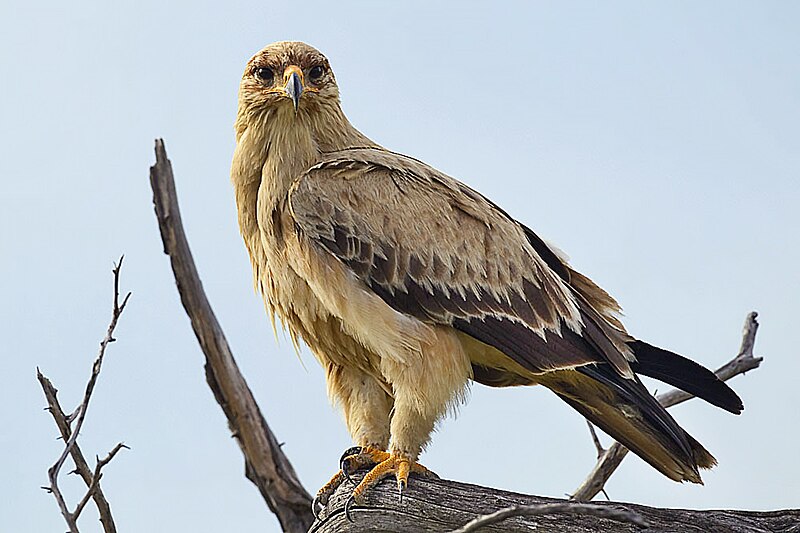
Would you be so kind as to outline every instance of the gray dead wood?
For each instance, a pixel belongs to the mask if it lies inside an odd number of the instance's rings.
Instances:
[[[156,164],[150,168],[150,178],[155,208],[165,252],[169,256],[182,303],[206,359],[205,370],[208,384],[227,418],[230,428],[244,455],[246,477],[255,484],[269,507],[276,514],[284,532],[298,533],[307,531],[313,520],[311,509],[311,497],[301,484],[292,466],[266,422],[244,378],[240,372],[221,328],[206,297],[182,226],[171,164],[168,159],[163,141],[158,139],[155,146]]]
[[[326,508],[321,511],[320,520],[311,525],[310,533],[379,532],[426,533],[442,533],[456,531],[478,516],[492,513],[500,509],[518,505],[559,504],[570,505],[570,501],[525,495],[447,480],[430,480],[412,476],[401,504],[398,500],[396,484],[386,480],[367,493],[366,506],[351,506],[352,523],[344,516],[344,505],[353,487],[346,482],[335,492]],[[517,516],[471,531],[488,532],[529,532],[592,533],[609,531],[661,533],[721,532],[738,533],[769,532],[800,533],[800,509],[759,512],[731,510],[710,510],[706,511],[656,508],[618,502],[592,502],[597,506],[635,514],[644,519],[649,527],[644,529],[634,524],[597,516],[568,513],[558,513],[536,516]],[[353,480],[359,481],[362,475],[356,475]]]
[[[113,269],[114,281],[114,292],[112,317],[104,337],[100,343],[99,352],[93,364],[91,373],[81,402],[71,414],[65,413],[57,397],[58,391],[49,379],[37,369],[37,378],[44,392],[48,405],[47,409],[51,414],[65,443],[64,449],[54,465],[48,469],[49,486],[41,487],[53,495],[66,522],[70,533],[79,533],[78,520],[82,512],[90,500],[94,501],[105,533],[116,533],[116,527],[112,515],[110,506],[100,486],[104,468],[125,445],[119,442],[104,459],[96,458],[96,466],[91,470],[77,441],[80,434],[99,375],[108,345],[116,340],[113,335],[119,319],[126,306],[131,293],[127,293],[121,303],[119,288],[120,274],[123,258]],[[79,475],[87,486],[87,491],[73,511],[70,511],[59,486],[59,476],[67,458],[71,457],[76,468],[71,472]]]

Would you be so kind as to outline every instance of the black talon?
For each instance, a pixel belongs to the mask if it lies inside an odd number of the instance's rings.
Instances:
[[[354,520],[352,517],[350,513],[351,507],[355,502],[355,498],[351,495],[345,504],[344,509],[345,515],[348,521],[349,521],[354,524]]]
[[[351,485],[356,485],[355,481],[351,478],[350,474],[349,469],[347,466],[347,462],[346,460],[341,463],[341,469],[342,473],[345,478]]]
[[[311,509],[312,513],[316,520],[319,520],[319,514],[324,507],[318,494],[313,498]]]
[[[340,465],[347,458],[353,455],[359,455],[362,451],[362,446],[354,446],[345,450],[342,454],[340,458]]]
[[[356,485],[350,475],[349,469],[347,465],[347,459],[352,456],[360,454],[362,451],[362,447],[358,446],[354,446],[345,450],[340,458],[340,468],[344,476],[351,484]]]

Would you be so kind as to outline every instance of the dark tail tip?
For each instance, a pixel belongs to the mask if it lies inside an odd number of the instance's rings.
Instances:
[[[631,368],[637,373],[651,377],[676,387],[734,414],[740,414],[744,408],[741,398],[726,384],[722,381],[710,370],[695,362],[682,356],[639,340],[628,343],[633,350],[637,361],[631,363]]]

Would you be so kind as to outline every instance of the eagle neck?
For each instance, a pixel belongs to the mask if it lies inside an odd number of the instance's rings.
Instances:
[[[337,101],[336,105],[319,105],[309,108],[301,107],[297,113],[289,106],[282,106],[251,115],[245,120],[237,120],[237,124],[247,124],[242,130],[237,127],[237,145],[232,172],[234,187],[254,187],[258,190],[259,204],[276,206],[285,200],[294,181],[320,160],[321,154],[357,147],[378,147],[375,143],[354,128],[343,113]]]
[[[354,147],[377,147],[377,145],[353,127],[336,102],[311,108],[301,106],[296,114],[290,105],[257,110],[241,105],[235,126],[237,142],[232,163],[231,174],[238,209],[240,230],[253,260],[263,257],[264,248],[280,244],[270,237],[277,237],[274,213],[283,212],[293,182],[321,159],[322,154]]]

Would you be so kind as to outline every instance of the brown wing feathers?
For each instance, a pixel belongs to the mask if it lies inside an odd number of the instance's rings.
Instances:
[[[362,282],[396,310],[426,322],[448,325],[499,351],[530,372],[529,376],[473,364],[475,381],[494,386],[529,384],[534,378],[552,389],[563,399],[672,479],[698,481],[697,466],[710,467],[715,459],[674,421],[633,374],[634,370],[675,385],[732,412],[741,412],[741,402],[736,394],[709,371],[687,359],[629,337],[618,319],[619,305],[605,291],[567,265],[544,241],[476,192],[413,159],[377,149],[357,149],[333,154],[307,172],[293,187],[289,201],[298,230],[349,267]],[[583,386],[584,395],[569,392]]]
[[[373,162],[365,163],[357,159],[318,165],[296,184],[291,195],[292,209],[299,228],[350,267],[352,271],[395,308],[422,319],[448,325],[455,318],[471,319],[497,315],[524,322],[531,331],[542,336],[546,330],[558,331],[563,324],[578,330],[578,312],[567,288],[531,250],[518,245],[520,231],[515,222],[485,206],[476,205],[478,198],[468,195],[440,175],[433,179],[407,169],[403,171]],[[349,170],[348,179],[338,178],[341,166]],[[400,162],[420,166],[412,159]],[[359,153],[347,153],[352,158]]]
[[[634,372],[656,379],[697,396],[716,406],[735,414],[740,414],[744,408],[742,401],[733,390],[708,369],[685,357],[636,339],[628,338],[627,342],[634,355],[634,359],[629,363]],[[527,238],[531,245],[553,271],[566,280],[588,305],[599,312],[604,320],[613,327],[623,332],[625,331],[617,316],[621,311],[619,304],[607,293],[588,278],[573,270],[559,259],[549,246],[530,229],[523,226]]]

